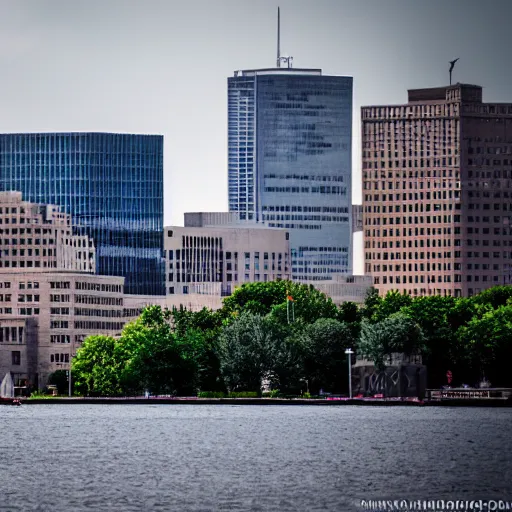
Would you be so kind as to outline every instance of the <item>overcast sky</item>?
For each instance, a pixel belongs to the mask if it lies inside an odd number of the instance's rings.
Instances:
[[[221,211],[227,209],[227,143],[226,80],[235,70],[274,66],[276,55],[276,10],[281,5],[281,53],[294,56],[293,66],[322,68],[325,74],[354,76],[354,114],[353,202],[361,201],[360,168],[360,105],[406,102],[406,89],[448,84],[448,61],[460,56],[453,75],[454,81],[484,85],[484,100],[512,102],[511,28],[512,0],[105,0],[0,0],[0,132],[71,131],[102,131],[163,134],[165,138],[165,224],[182,224],[184,211]]]

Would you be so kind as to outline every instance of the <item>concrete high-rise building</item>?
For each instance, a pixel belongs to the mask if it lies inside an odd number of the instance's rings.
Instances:
[[[440,295],[471,296],[489,287],[512,282],[512,104],[483,103],[481,86],[457,84],[451,86],[409,91],[408,104],[362,107],[362,145],[365,272],[373,276],[375,286],[382,294],[392,289],[415,295]]]
[[[96,250],[96,272],[102,275],[124,276],[127,293],[155,295],[164,293],[164,272],[162,254],[163,214],[163,136],[101,133],[42,133],[37,134],[0,134],[0,191],[21,191],[25,201],[62,206],[64,213],[72,214],[75,233],[85,234],[93,239]]]
[[[285,228],[290,234],[293,279],[303,281],[329,280],[334,273],[351,273],[351,149],[352,127],[352,77],[326,76],[318,69],[277,68],[237,71],[228,81],[228,186],[229,210],[239,213],[241,220],[264,222],[270,227]]]

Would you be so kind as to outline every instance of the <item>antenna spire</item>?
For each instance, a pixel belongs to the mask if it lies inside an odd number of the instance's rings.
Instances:
[[[278,6],[277,17],[277,67],[280,68],[281,57],[280,54],[280,9]]]

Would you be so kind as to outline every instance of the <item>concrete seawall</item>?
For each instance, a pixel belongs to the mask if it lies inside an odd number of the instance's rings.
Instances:
[[[153,405],[157,404],[166,405],[262,405],[269,406],[274,405],[305,406],[379,406],[383,407],[392,406],[422,407],[426,406],[435,407],[445,406],[470,407],[512,407],[512,400],[496,399],[450,399],[423,401],[374,399],[343,399],[337,400],[315,399],[244,398],[186,398],[152,397],[148,398],[140,397],[114,398],[75,397],[71,398],[61,397],[44,399],[22,399],[23,405],[40,404],[102,404],[117,405],[130,404]]]

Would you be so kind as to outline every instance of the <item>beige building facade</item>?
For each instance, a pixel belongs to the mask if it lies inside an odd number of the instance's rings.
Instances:
[[[237,226],[197,227],[168,227],[164,229],[164,253],[166,265],[166,287],[167,295],[180,294],[219,294],[223,296],[230,295],[236,286],[249,282],[259,281],[264,282],[279,279],[290,280],[290,250],[288,234],[285,230],[261,227],[255,224],[248,227]]]
[[[86,236],[73,235],[70,216],[60,212],[59,207],[30,203],[22,200],[21,192],[0,192],[0,377],[10,370],[16,386],[44,387],[50,374],[59,369],[69,370],[71,360],[85,337],[92,334],[118,335],[125,324],[125,313],[123,305],[124,289],[124,277],[95,276],[95,251],[93,242]]]
[[[363,219],[365,274],[373,276],[375,286],[382,295],[391,289],[414,295],[439,295],[470,296],[492,286],[511,282],[512,232],[512,104],[483,103],[481,86],[456,84],[451,86],[428,89],[410,90],[408,103],[403,105],[371,106],[362,108]]]

